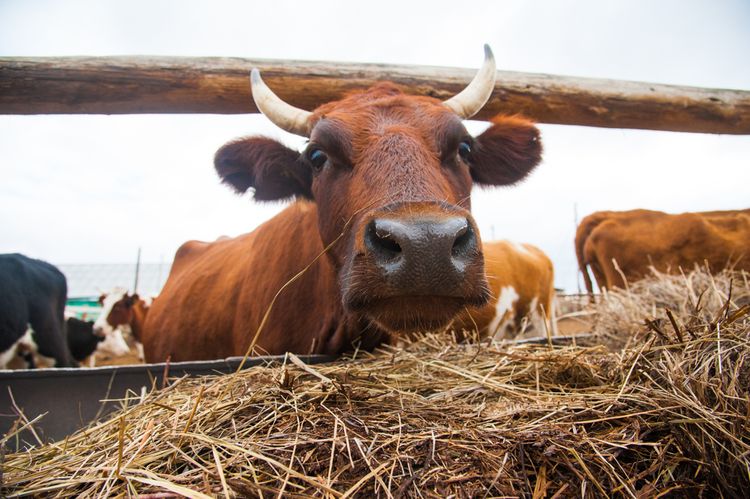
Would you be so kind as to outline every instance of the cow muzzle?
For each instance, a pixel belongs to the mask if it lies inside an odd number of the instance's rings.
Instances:
[[[370,221],[365,232],[365,245],[370,254],[373,264],[377,266],[385,279],[406,295],[429,295],[440,289],[448,290],[448,294],[456,294],[464,278],[466,269],[478,255],[478,244],[475,232],[465,217],[450,217],[442,220],[421,219],[405,220],[381,218]]]
[[[363,313],[386,329],[392,331],[432,330],[444,326],[467,305],[480,306],[488,301],[489,293],[484,271],[484,264],[478,232],[471,216],[464,210],[439,204],[419,205],[400,205],[396,208],[380,210],[366,219],[358,236],[359,248],[350,266],[344,269],[349,276],[343,282],[344,303],[347,308]]]

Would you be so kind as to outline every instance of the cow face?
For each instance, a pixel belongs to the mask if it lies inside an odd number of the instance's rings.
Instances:
[[[119,356],[129,353],[129,348],[123,336],[122,330],[130,327],[132,316],[132,306],[136,295],[131,296],[123,288],[115,288],[111,293],[102,295],[99,300],[102,310],[93,327],[94,334],[105,339],[97,345],[97,351],[107,355]]]
[[[441,328],[466,306],[481,306],[489,297],[478,228],[470,213],[470,194],[473,185],[510,185],[524,178],[540,160],[541,148],[538,130],[527,120],[516,117],[495,118],[491,127],[478,137],[469,136],[460,119],[476,112],[486,102],[494,82],[476,102],[441,101],[431,98],[404,95],[395,85],[385,83],[320,107],[312,113],[282,108],[282,118],[271,108],[272,121],[292,131],[307,131],[310,141],[301,154],[269,139],[253,137],[231,142],[216,152],[215,165],[223,181],[241,193],[252,187],[257,200],[274,200],[300,196],[316,202],[320,238],[339,274],[342,302],[346,310],[358,313],[390,332]],[[265,97],[256,95],[256,84],[260,75],[255,75],[253,90],[257,105],[263,110]],[[494,65],[479,72],[494,77]],[[463,93],[476,94],[477,88],[470,85]]]

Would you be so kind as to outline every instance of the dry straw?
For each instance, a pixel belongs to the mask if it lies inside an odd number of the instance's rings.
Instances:
[[[457,344],[447,335],[423,335],[402,348],[387,347],[373,354],[358,353],[333,364],[308,366],[292,355],[286,365],[252,369],[229,375],[177,380],[165,389],[146,396],[144,400],[60,442],[5,457],[2,494],[9,497],[389,497],[654,497],[662,494],[714,497],[740,497],[750,491],[750,289],[746,275],[727,273],[714,277],[696,270],[688,275],[654,277],[608,295],[591,308],[600,345],[494,344]]]

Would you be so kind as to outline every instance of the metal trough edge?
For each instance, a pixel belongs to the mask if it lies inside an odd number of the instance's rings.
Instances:
[[[18,409],[22,410],[24,419],[31,421],[41,415],[45,415],[33,424],[33,429],[44,443],[61,440],[81,428],[121,407],[117,399],[124,399],[129,391],[140,394],[143,386],[148,391],[152,386],[161,387],[166,369],[168,377],[196,376],[236,372],[243,357],[230,357],[223,360],[179,362],[165,363],[87,368],[61,368],[26,370],[0,370],[0,434],[4,436],[14,429],[19,418]],[[12,450],[21,450],[40,443],[29,429],[22,431],[5,442],[5,448]],[[242,369],[256,366],[283,363],[286,355],[247,358]],[[309,365],[334,361],[338,357],[327,355],[300,355],[300,359]]]

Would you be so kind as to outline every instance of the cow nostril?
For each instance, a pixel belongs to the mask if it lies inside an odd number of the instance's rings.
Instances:
[[[370,250],[381,259],[393,259],[402,253],[402,249],[392,232],[383,227],[379,227],[377,223],[373,221],[368,226],[365,239]]]
[[[451,251],[454,257],[464,254],[474,246],[476,238],[470,225],[467,224],[460,229],[456,234],[454,242]]]
[[[392,237],[391,233],[380,233],[376,230],[375,235],[377,239],[377,243],[383,248],[394,253],[398,253],[402,251],[400,246]]]

